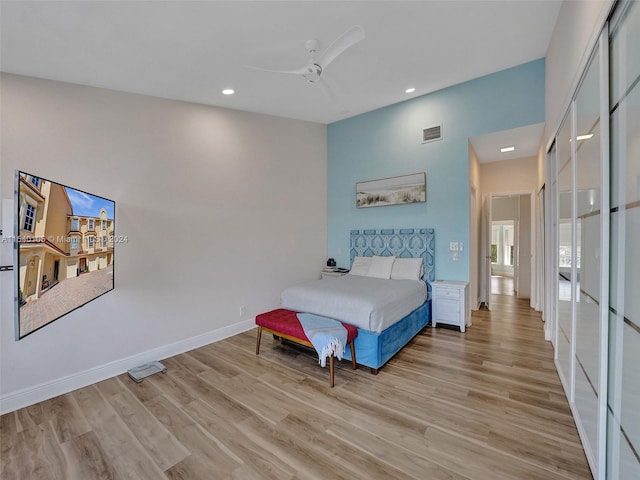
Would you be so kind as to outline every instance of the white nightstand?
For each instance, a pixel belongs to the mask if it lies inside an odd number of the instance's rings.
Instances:
[[[347,274],[349,272],[347,271],[337,271],[324,269],[321,273],[321,279],[323,279],[331,277],[339,277]]]
[[[443,323],[458,326],[461,332],[465,332],[465,327],[471,325],[469,308],[468,307],[468,283],[459,281],[450,281],[438,280],[431,283],[432,291],[432,327],[436,327],[437,323]]]

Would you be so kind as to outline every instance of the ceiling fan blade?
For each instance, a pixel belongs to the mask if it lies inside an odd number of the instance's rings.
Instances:
[[[329,102],[333,104],[337,103],[336,99],[324,78],[320,78],[316,83]]]
[[[250,65],[245,65],[246,68],[273,73],[292,74],[300,75],[309,74],[310,70],[308,66],[304,66],[296,69],[288,70],[269,69]]]
[[[363,27],[355,25],[350,28],[333,42],[322,54],[317,63],[324,69],[337,57],[347,49],[365,38],[365,33]]]

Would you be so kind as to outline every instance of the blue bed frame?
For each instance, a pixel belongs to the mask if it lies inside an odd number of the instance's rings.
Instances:
[[[402,258],[419,257],[423,259],[424,274],[422,278],[427,284],[428,295],[426,302],[401,320],[380,333],[376,333],[358,328],[358,336],[354,341],[357,363],[371,367],[372,373],[377,374],[379,369],[428,324],[431,318],[431,283],[435,278],[434,252],[435,242],[434,230],[429,228],[404,228],[402,229],[376,229],[352,230],[350,236],[350,255],[351,265],[355,256],[394,256]],[[345,351],[344,357],[350,361],[351,356],[349,351]]]

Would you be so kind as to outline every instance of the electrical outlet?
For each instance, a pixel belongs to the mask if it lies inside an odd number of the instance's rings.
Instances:
[[[239,313],[240,317],[241,317],[245,316],[246,312],[246,307],[247,306],[243,305],[241,307],[240,305]]]

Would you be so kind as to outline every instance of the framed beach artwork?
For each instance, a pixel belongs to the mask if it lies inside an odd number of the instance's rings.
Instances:
[[[14,226],[17,238],[15,254],[16,286],[16,340],[19,340],[100,296],[114,288],[114,256],[115,202],[111,200],[63,185],[26,172],[17,171],[15,182],[15,213]]]
[[[356,204],[357,208],[361,208],[426,202],[426,173],[419,173],[376,180],[363,182],[356,183]]]

